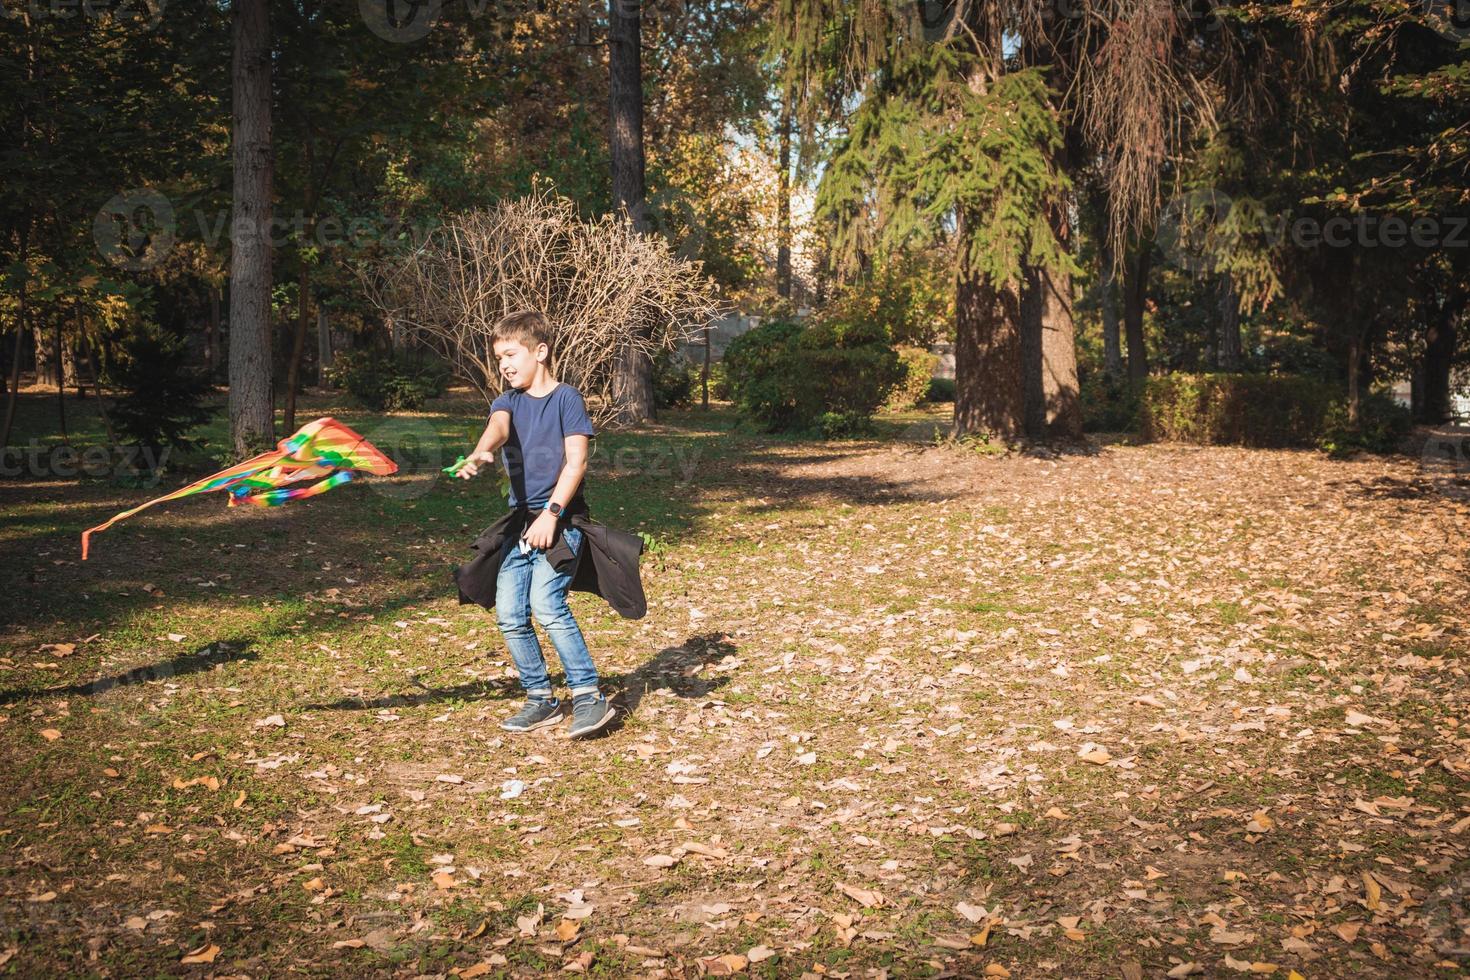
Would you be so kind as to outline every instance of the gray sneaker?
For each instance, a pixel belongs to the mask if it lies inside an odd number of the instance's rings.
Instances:
[[[580,695],[573,700],[572,725],[567,735],[571,738],[582,738],[601,730],[614,718],[615,710],[605,697],[599,693]]]
[[[514,716],[502,722],[500,726],[503,730],[520,733],[529,732],[558,724],[566,718],[565,703],[559,700],[549,701],[534,697],[529,698],[521,710]]]

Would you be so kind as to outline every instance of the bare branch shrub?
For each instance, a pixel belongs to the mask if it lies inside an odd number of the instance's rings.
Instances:
[[[600,428],[617,424],[612,396],[613,366],[619,354],[632,347],[653,356],[691,339],[724,310],[715,284],[702,270],[701,263],[678,258],[664,238],[637,234],[624,216],[609,215],[592,221],[579,218],[572,202],[547,190],[452,217],[411,252],[384,260],[363,273],[363,285],[384,314],[437,350],[490,402],[503,388],[491,344],[491,331],[502,315],[526,309],[542,309],[555,327],[551,361],[556,378],[582,391],[595,424]]]

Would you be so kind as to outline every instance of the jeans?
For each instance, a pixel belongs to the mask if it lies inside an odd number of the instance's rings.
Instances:
[[[548,560],[544,550],[535,549],[522,553],[519,540],[509,539],[506,543],[496,587],[497,623],[505,639],[522,684],[529,696],[550,699],[552,688],[544,655],[531,623],[532,614],[551,640],[561,662],[573,696],[597,692],[599,679],[583,636],[567,602],[567,594],[572,578],[572,569],[559,575]],[[584,532],[568,525],[560,531],[573,553],[580,552]]]

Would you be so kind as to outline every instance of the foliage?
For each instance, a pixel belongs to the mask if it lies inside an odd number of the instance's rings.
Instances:
[[[202,404],[212,390],[209,380],[189,365],[190,354],[184,339],[149,322],[142,322],[130,331],[117,349],[117,356],[109,362],[105,373],[107,383],[121,393],[109,411],[113,425],[120,437],[152,450],[155,458],[162,448],[194,449],[198,443],[188,435],[192,430],[210,419],[217,410]]]
[[[344,388],[367,407],[381,411],[414,410],[422,407],[428,399],[442,395],[449,381],[449,373],[446,367],[436,360],[402,353],[395,355],[374,349],[339,353],[327,373],[330,384]]]
[[[678,352],[662,351],[653,359],[653,381],[655,404],[658,409],[677,408],[686,408],[692,403],[699,383],[699,372]]]
[[[1338,391],[1334,386],[1315,378],[1253,374],[1180,374],[1149,377],[1140,392],[1139,427],[1143,437],[1206,444],[1232,444],[1262,447],[1308,446],[1317,444]]]
[[[1081,379],[1080,392],[1084,432],[1135,432],[1139,425],[1140,399],[1140,386],[1124,378],[1112,378],[1101,372],[1089,372]]]
[[[1409,409],[1397,403],[1388,391],[1378,390],[1360,399],[1358,423],[1355,427],[1349,422],[1346,402],[1335,402],[1328,411],[1319,445],[1323,450],[1333,455],[1345,455],[1358,450],[1382,454],[1396,452],[1413,427],[1412,414]]]
[[[928,347],[937,341],[953,339],[953,273],[947,258],[937,249],[915,250],[874,258],[871,270],[840,291],[821,311],[822,317],[849,320],[865,319],[883,326],[895,344]]]
[[[1023,264],[1072,270],[1070,260],[1058,245],[1046,214],[1069,186],[1051,160],[1062,139],[1043,70],[1032,68],[1004,73],[982,94],[968,88],[965,77],[973,59],[946,45],[935,44],[911,54],[895,67],[890,84],[874,87],[854,113],[848,134],[838,142],[817,194],[816,212],[834,227],[836,264],[847,272],[861,269],[869,252],[887,253],[944,240],[946,224],[958,212],[970,218],[958,260],[996,284],[1020,280]]]
[[[870,418],[900,380],[902,368],[885,335],[870,324],[827,321],[808,327],[785,321],[773,321],[747,332],[733,342],[724,357],[733,399],[741,413],[768,431],[808,431],[832,438],[866,431]]]
[[[956,395],[956,383],[954,378],[940,378],[936,377],[930,379],[926,392],[925,400],[933,403],[954,402]]]
[[[796,427],[796,387],[789,366],[797,341],[805,328],[796,322],[775,320],[764,323],[735,338],[726,349],[723,360],[730,396],[742,414],[771,431],[780,431]]]
[[[898,347],[896,351],[900,361],[900,378],[886,402],[888,408],[907,408],[918,404],[926,399],[939,357],[927,349],[916,347]]]

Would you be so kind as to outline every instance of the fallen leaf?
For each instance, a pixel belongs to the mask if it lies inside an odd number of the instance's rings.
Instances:
[[[762,962],[777,955],[775,951],[763,945],[757,945],[748,950],[746,954],[748,960],[751,964]]]
[[[666,868],[671,867],[678,863],[678,859],[672,856],[664,854],[656,854],[644,859],[643,863],[648,866],[658,868]]]
[[[581,927],[581,922],[567,918],[563,918],[558,924],[555,930],[557,937],[563,942],[570,942],[575,939],[579,932]]]
[[[40,731],[39,734],[48,741],[54,741],[61,738],[62,734],[59,730],[52,728],[48,728]]]
[[[859,888],[842,883],[837,883],[836,888],[844,894],[868,908],[881,907],[885,900],[881,893],[875,890],[868,890]]]
[[[367,944],[361,939],[350,939],[338,941],[333,943],[332,948],[337,949],[357,949],[362,948]]]
[[[977,923],[983,920],[988,915],[988,911],[982,906],[973,905],[966,902],[962,901],[957,904],[955,908],[958,913],[972,923]]]
[[[279,714],[275,714],[255,721],[253,727],[257,728],[276,727],[286,727],[286,722],[283,716]]]
[[[1365,891],[1364,905],[1370,911],[1376,911],[1381,905],[1382,890],[1379,884],[1371,872],[1365,871],[1361,875]]]
[[[737,954],[726,954],[721,956],[702,959],[701,963],[708,975],[717,976],[731,975],[744,971],[748,965],[747,957]]]
[[[1098,747],[1091,750],[1080,753],[1079,758],[1083,761],[1099,766],[1104,765],[1112,759],[1111,754],[1105,749]]]
[[[207,964],[212,963],[221,951],[219,945],[207,944],[184,955],[180,960],[180,964]]]

